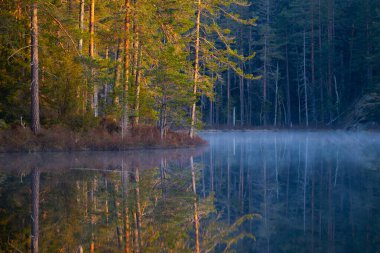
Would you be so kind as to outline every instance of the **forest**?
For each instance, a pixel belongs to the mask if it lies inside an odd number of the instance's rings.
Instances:
[[[380,2],[376,0],[201,0],[194,1],[176,0],[108,0],[104,1],[86,0],[1,0],[0,11],[0,128],[7,129],[16,126],[30,126],[33,132],[59,125],[76,130],[87,129],[101,124],[112,125],[123,134],[131,127],[153,126],[159,130],[162,138],[171,129],[189,129],[189,136],[193,137],[195,128],[254,127],[348,127],[375,126],[379,123],[380,76]]]

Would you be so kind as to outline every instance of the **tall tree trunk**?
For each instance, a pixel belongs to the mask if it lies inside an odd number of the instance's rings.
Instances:
[[[263,100],[262,105],[263,121],[263,125],[266,126],[267,124],[267,38],[265,34],[264,36],[264,62],[263,66],[264,70],[263,77],[263,88],[262,86],[263,92]]]
[[[120,102],[119,96],[120,82],[121,63],[122,59],[121,55],[122,53],[122,41],[123,40],[119,39],[117,46],[116,56],[115,57],[116,63],[114,75],[113,95],[113,102],[116,107],[118,107]]]
[[[230,97],[231,83],[231,79],[230,68],[228,68],[227,73],[227,126],[230,127],[231,125],[231,101]],[[223,96],[223,94],[220,95]]]
[[[134,38],[133,45],[133,71],[134,81],[133,79],[134,86],[133,93],[134,91],[133,112],[132,117],[132,121],[131,123],[133,127],[137,126],[139,122],[140,95],[140,86],[141,72],[140,67],[142,53],[140,40],[139,33],[139,23],[137,11],[138,9],[138,0],[134,1],[133,25],[133,34]]]
[[[78,45],[78,47],[80,54],[82,54],[83,48],[83,41],[82,34],[84,30],[84,20],[85,4],[84,0],[80,0],[79,13],[79,27],[81,34]]]
[[[278,118],[277,120],[278,108],[278,89],[279,73],[279,65],[277,61],[276,73],[275,80],[275,109],[274,122],[274,126],[277,126],[277,122]]]
[[[91,0],[90,7],[89,31],[90,32],[89,47],[89,57],[94,60],[94,45],[95,25],[95,0]],[[98,88],[94,81],[93,82],[94,75],[94,71],[91,67],[91,79],[93,86],[93,88],[92,109],[94,110],[94,116],[97,117],[98,115]]]
[[[366,48],[367,62],[366,60],[367,67],[366,65],[367,73],[366,72],[367,79],[367,83],[368,87],[372,88],[373,80],[373,68],[371,60],[373,52],[372,47],[372,42],[371,31],[373,30],[372,25],[371,15],[370,13],[371,11],[370,0],[367,0],[366,3]]]
[[[38,168],[33,168],[32,171],[32,231],[31,238],[32,236],[31,248],[31,252],[34,253],[38,253],[39,231],[39,200],[40,178],[40,172]]]
[[[90,10],[89,31],[90,35],[89,44],[89,54],[90,58],[93,58],[94,56],[94,40],[95,26],[94,28],[95,22],[95,16],[94,18],[95,12],[95,0],[91,0],[90,6]]]
[[[130,50],[130,10],[130,0],[125,0],[125,7],[126,11],[125,18],[124,33],[125,31],[124,50],[124,76],[123,97],[123,103],[122,124],[122,138],[124,138],[126,131],[128,127],[128,103],[129,81],[129,64],[130,58],[129,60]]]
[[[308,89],[307,85],[306,66],[306,32],[304,29],[303,40],[304,38],[303,51],[303,73],[304,91],[304,104],[305,114],[306,126],[309,126],[309,122],[308,103]]]
[[[31,25],[31,48],[32,46],[31,55],[31,111],[32,117],[31,128],[34,134],[38,134],[40,130],[40,120],[39,97],[39,64],[38,41],[38,6],[35,1],[32,6]]]
[[[191,110],[191,126],[189,136],[190,134],[190,138],[194,137],[195,126],[196,116],[196,103],[197,87],[199,75],[199,61],[200,41],[200,28],[201,8],[201,0],[197,0],[197,8],[196,29],[196,36],[195,53],[194,72],[194,76],[193,91],[194,99]]]
[[[135,86],[134,94],[135,96],[134,106],[133,110],[134,112],[133,123],[132,121],[133,126],[138,126],[139,122],[140,99],[141,81],[141,63],[142,51],[140,43],[138,43],[137,48],[137,54],[136,65],[135,82],[134,80]]]
[[[243,126],[244,124],[244,78],[242,77],[240,77],[239,82],[240,99],[240,125]]]
[[[324,95],[324,91],[322,73],[322,33],[321,14],[321,0],[318,0],[318,27],[319,25],[318,32],[318,45],[319,69],[319,74],[320,102],[320,110],[321,122],[324,123],[325,121],[325,114]]]
[[[166,91],[167,90],[163,89],[163,93],[162,97],[160,113],[160,135],[162,141],[166,135],[167,117],[167,100]]]
[[[245,103],[244,92],[244,77],[240,76],[239,82],[240,102],[240,126],[243,126],[244,124],[244,112],[245,114],[244,107]],[[244,52],[243,45],[243,30],[241,27],[240,32],[240,49],[242,56]],[[244,66],[242,62],[240,68],[244,70]]]
[[[291,105],[290,94],[290,82],[289,67],[289,63],[288,46],[288,42],[289,44],[288,37],[288,32],[286,35],[286,89],[287,105],[288,125],[292,125]]]
[[[310,40],[311,46],[310,44],[311,50],[310,58],[311,62],[310,61],[311,69],[311,87],[312,91],[315,91],[315,51],[314,32],[314,6],[314,0],[311,0],[311,23],[310,28],[311,32],[310,36],[311,36]],[[313,116],[314,122],[316,122],[315,109],[315,92],[312,92],[313,96]]]
[[[333,35],[334,37],[333,31],[334,33],[334,0],[330,0],[332,1],[328,1],[328,103],[329,119],[331,122],[332,118],[332,84],[334,72],[333,67],[334,48]]]

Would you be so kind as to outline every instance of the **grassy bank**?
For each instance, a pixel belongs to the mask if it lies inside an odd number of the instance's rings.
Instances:
[[[14,129],[0,130],[0,152],[33,152],[56,151],[114,151],[147,148],[176,148],[193,147],[206,145],[206,141],[197,136],[192,139],[184,132],[179,132],[169,131],[164,139],[160,139],[160,133],[157,128],[149,126],[142,126],[137,128],[131,129],[125,134],[123,139],[120,132],[110,132],[102,128],[97,128],[85,131],[77,132],[61,127],[55,127],[48,129],[42,129],[38,135],[34,135],[29,128],[18,128]]]

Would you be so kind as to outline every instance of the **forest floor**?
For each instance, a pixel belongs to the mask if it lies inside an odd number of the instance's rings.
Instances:
[[[109,132],[107,129],[99,128],[78,132],[61,127],[55,127],[47,129],[42,129],[38,135],[34,135],[29,128],[17,128],[4,130],[0,130],[0,153],[9,152],[27,152],[84,151],[115,151],[136,149],[171,148],[188,148],[206,145],[208,143],[199,136],[190,138],[186,132],[181,132],[169,131],[162,141],[160,137],[160,132],[156,127],[150,126],[142,126],[137,128],[129,129],[123,139],[120,132]]]

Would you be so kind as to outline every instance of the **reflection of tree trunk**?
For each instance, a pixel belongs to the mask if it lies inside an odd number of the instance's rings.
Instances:
[[[109,213],[108,198],[108,182],[106,177],[105,180],[105,196],[106,194],[105,199],[106,197],[105,202],[105,209],[106,223],[107,228],[109,224]]]
[[[202,187],[203,199],[207,198],[206,197],[205,181],[205,169],[202,169]],[[202,156],[202,160],[204,160],[203,158]]]
[[[90,245],[90,252],[93,253],[95,252],[95,248],[94,241],[93,238]]]
[[[312,253],[314,252],[314,221],[315,205],[314,201],[315,189],[315,181],[314,174],[316,173],[313,173],[312,176],[312,181],[311,198],[311,237],[312,235],[311,241],[312,239],[311,245],[312,249],[311,250]]]
[[[34,253],[38,253],[39,228],[39,198],[40,178],[40,173],[38,168],[33,168],[32,173],[32,231],[31,238],[32,236],[31,248],[31,252]]]
[[[264,197],[264,219],[265,229],[265,233],[267,244],[267,252],[270,252],[269,247],[270,238],[269,231],[269,227],[268,220],[269,222],[268,211],[268,206],[267,187],[267,166],[265,154],[264,152],[263,157],[263,173],[264,179],[263,177]]]
[[[130,243],[129,226],[130,228],[129,221],[129,210],[127,201],[128,195],[128,176],[127,172],[124,171],[124,162],[122,165],[122,176],[123,196],[123,212],[124,225],[125,253],[129,253],[130,251]]]
[[[92,184],[91,193],[91,234],[92,232],[90,247],[90,252],[93,253],[95,252],[95,242],[94,228],[95,222],[96,216],[95,218],[96,206],[96,197],[95,195],[97,182],[96,177],[95,177]]]
[[[77,253],[83,253],[83,249],[82,245],[80,245],[77,250]]]
[[[134,252],[139,253],[140,251],[139,243],[139,239],[138,222],[137,213],[135,212],[133,212],[134,224],[134,237],[133,244],[134,242],[133,248],[134,246]]]
[[[279,175],[278,170],[278,153],[277,142],[277,138],[275,135],[275,165],[276,181],[276,191],[277,201],[279,197],[279,184],[278,173]]]
[[[142,218],[140,199],[140,192],[139,183],[140,185],[139,169],[137,166],[135,169],[135,182],[136,184],[135,188],[136,208],[136,212],[138,213],[134,213],[135,217],[135,227],[136,245],[136,252],[140,252],[141,246],[141,216]]]
[[[214,171],[213,156],[213,150],[214,149],[210,148],[210,186],[211,192],[214,192]]]
[[[307,138],[306,141],[305,151],[304,172],[304,182],[303,186],[304,190],[304,209],[304,228],[304,235],[306,232],[306,195],[307,179],[308,161],[308,137],[305,138]]]
[[[328,226],[327,230],[328,236],[328,252],[335,252],[334,247],[334,216],[333,218],[334,210],[333,196],[332,177],[332,164],[328,164],[328,218],[327,216],[328,222]]]
[[[121,248],[122,238],[122,234],[121,229],[119,223],[120,218],[121,220],[121,214],[119,210],[120,206],[120,201],[118,198],[118,187],[115,183],[114,188],[114,207],[116,214],[116,227],[117,241],[119,251]]]
[[[165,158],[161,158],[160,171],[161,188],[162,190],[162,196],[165,202],[166,198],[166,189],[165,182],[166,178],[165,174],[166,166],[166,160]]]
[[[228,225],[232,224],[230,219],[231,215],[231,209],[230,192],[231,191],[230,186],[231,182],[230,173],[230,157],[228,152],[227,159],[227,207]]]
[[[194,195],[194,214],[195,232],[195,251],[196,253],[200,253],[199,234],[199,221],[197,204],[196,185],[196,178],[194,165],[193,158],[192,156],[190,159],[191,170],[192,176],[192,187]]]
[[[244,208],[244,163],[244,154],[243,145],[241,145],[240,155],[239,178],[240,176],[239,183],[239,198],[241,205],[241,209],[243,212]]]

